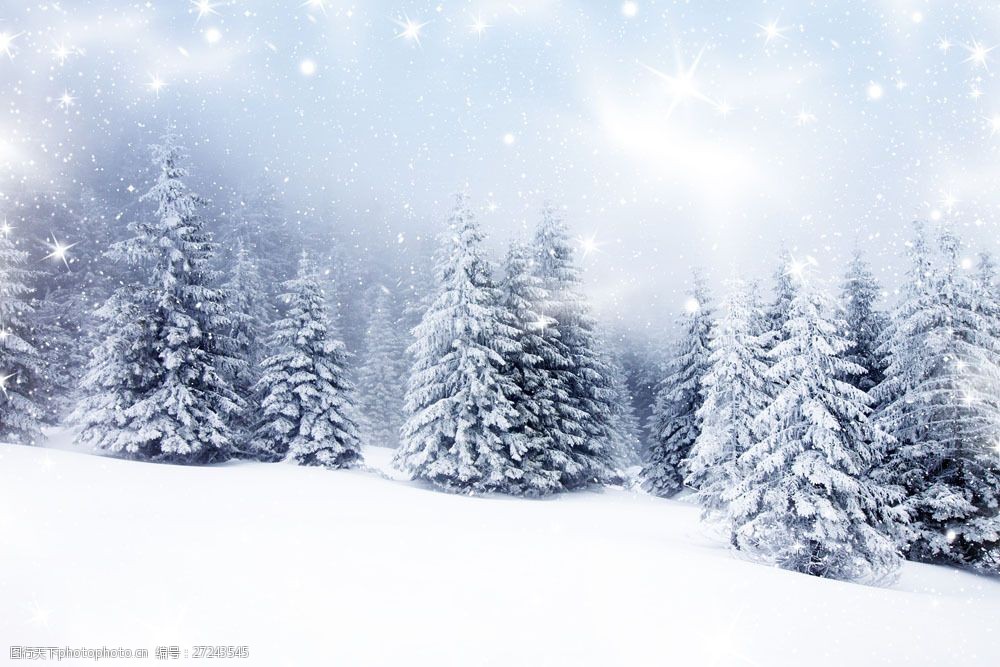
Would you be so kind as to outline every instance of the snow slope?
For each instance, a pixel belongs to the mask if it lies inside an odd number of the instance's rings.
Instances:
[[[892,590],[815,579],[737,560],[699,525],[695,507],[618,490],[537,501],[445,495],[366,471],[337,472],[284,465],[244,464],[191,468],[128,462],[68,451],[0,446],[0,645],[29,645],[154,647],[158,645],[249,645],[251,659],[220,661],[238,665],[704,665],[819,666],[960,664],[969,667],[1000,665],[1000,582],[949,569],[909,564]],[[386,467],[391,452],[368,449],[369,464]]]

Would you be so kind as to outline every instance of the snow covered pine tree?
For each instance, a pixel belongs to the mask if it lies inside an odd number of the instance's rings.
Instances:
[[[490,276],[490,268],[481,248],[483,237],[463,194],[458,197],[441,242],[450,250],[437,254],[437,295],[414,331],[416,340],[410,348],[415,360],[407,388],[406,405],[407,418],[402,431],[402,444],[395,457],[396,466],[414,477],[451,491],[517,493],[523,477],[519,451],[511,451],[508,433],[519,417],[513,403],[518,388],[504,369],[504,358],[517,350],[516,333],[500,304],[498,291]]]
[[[274,323],[268,345],[272,355],[262,363],[262,375],[257,388],[260,399],[261,418],[254,435],[254,455],[261,460],[279,460],[286,457],[301,465],[343,468],[361,462],[359,431],[352,418],[351,386],[346,376],[345,362],[347,353],[343,343],[332,336],[318,270],[308,256],[303,253],[297,276],[284,284],[287,311],[285,316]]]
[[[502,306],[509,316],[518,345],[509,349],[505,355],[505,370],[517,388],[514,405],[517,415],[507,434],[508,449],[519,457],[523,474],[518,490],[528,495],[542,495],[563,490],[561,472],[575,468],[571,454],[560,447],[560,421],[556,405],[559,399],[557,382],[550,369],[560,366],[562,357],[543,334],[545,329],[555,323],[536,312],[546,295],[541,280],[532,270],[530,253],[523,244],[512,243],[506,258],[501,292]]]
[[[875,582],[893,578],[901,560],[892,542],[873,525],[890,520],[889,508],[896,499],[892,490],[868,480],[869,471],[881,461],[888,438],[869,420],[869,396],[841,379],[865,373],[864,369],[844,358],[852,343],[841,335],[845,323],[829,319],[830,306],[822,295],[805,282],[797,287],[781,341],[771,352],[774,363],[768,375],[781,386],[775,399],[758,415],[755,426],[763,436],[738,459],[745,476],[740,483],[723,494],[733,525],[732,544],[757,558],[791,570],[829,578]]]
[[[939,262],[933,260],[922,227],[918,225],[911,249],[912,268],[907,286],[884,345],[889,358],[885,381],[873,391],[881,403],[878,418],[899,442],[884,472],[890,480],[905,487],[913,531],[907,553],[910,558],[934,562],[949,562],[995,573],[1000,572],[1000,458],[997,444],[1000,414],[996,389],[1000,376],[1000,340],[996,336],[995,296],[959,266],[959,241],[950,229],[942,230]]]
[[[247,401],[243,411],[229,415],[229,422],[235,440],[234,454],[241,457],[253,457],[253,448],[250,440],[256,418],[257,406],[250,401],[260,377],[260,366],[267,353],[265,340],[269,324],[269,312],[267,291],[264,286],[257,263],[243,240],[239,239],[236,243],[230,277],[224,288],[228,316],[231,322],[228,336],[231,346],[231,353],[236,363],[232,366],[229,380],[237,394]]]
[[[853,340],[854,346],[846,357],[850,361],[866,369],[867,373],[847,379],[855,386],[866,392],[882,382],[883,376],[884,361],[878,351],[887,323],[887,318],[877,307],[880,296],[879,286],[869,267],[859,251],[855,251],[843,283],[841,299],[844,305],[848,336]]]
[[[26,284],[30,274],[24,267],[28,254],[18,248],[10,237],[12,230],[5,219],[0,228],[0,441],[34,445],[41,434],[43,413],[36,396],[45,367],[37,348],[31,341],[33,311],[29,303],[30,287]]]
[[[142,199],[157,204],[153,221],[131,225],[136,237],[112,247],[109,257],[138,271],[137,283],[120,286],[101,310],[103,340],[91,357],[83,384],[85,396],[72,417],[81,427],[79,441],[122,456],[151,461],[190,464],[208,464],[230,458],[233,438],[225,416],[242,409],[242,402],[224,378],[235,362],[225,354],[229,325],[222,291],[211,286],[216,278],[210,267],[215,247],[197,212],[203,201],[183,183],[188,171],[181,165],[184,153],[173,134],[166,134],[153,149],[153,162],[159,170],[156,183]]]
[[[762,327],[762,315],[755,291],[737,277],[729,281],[727,294],[720,307],[718,318],[711,329],[709,369],[702,381],[703,402],[697,415],[701,428],[692,448],[688,466],[690,473],[684,483],[698,490],[697,496],[705,517],[726,522],[728,504],[723,495],[737,485],[743,476],[736,461],[760,439],[754,427],[754,419],[770,403],[771,383],[767,376],[769,366]]]
[[[365,337],[365,359],[359,370],[358,379],[359,412],[362,416],[362,431],[365,441],[368,445],[396,448],[399,443],[399,432],[403,422],[403,399],[406,371],[405,346],[394,312],[394,305],[391,292],[383,286],[377,286]]]
[[[712,308],[707,284],[701,272],[695,272],[691,292],[685,306],[685,312],[681,319],[682,335],[667,366],[666,376],[660,383],[653,409],[650,428],[653,439],[650,445],[649,458],[641,473],[642,485],[648,492],[661,497],[671,497],[682,490],[685,477],[689,474],[686,461],[700,431],[699,411],[703,403],[701,384],[710,366],[709,338],[712,325]]]
[[[566,225],[553,207],[546,205],[534,239],[535,255],[533,269],[544,292],[544,300],[534,307],[547,324],[538,332],[550,354],[543,358],[541,366],[551,378],[552,398],[559,425],[553,431],[552,446],[561,453],[563,486],[568,490],[596,484],[613,484],[622,481],[617,456],[623,446],[621,442],[625,428],[615,421],[623,417],[614,403],[618,397],[613,374],[599,350],[594,322],[580,290],[580,279]]]

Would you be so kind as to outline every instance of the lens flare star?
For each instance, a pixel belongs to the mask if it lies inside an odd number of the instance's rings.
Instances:
[[[215,8],[218,5],[210,3],[210,0],[191,0],[191,3],[194,7],[195,11],[197,11],[197,20],[200,20],[206,16],[213,15],[217,15],[218,13]]]
[[[13,42],[24,33],[11,34],[6,32],[0,32],[0,52],[8,57],[8,58],[13,59],[14,55]]]
[[[471,33],[476,34],[480,39],[485,31],[492,26],[486,23],[478,14],[477,16],[472,17],[472,22],[468,27]]]
[[[52,236],[52,241],[47,244],[52,251],[42,259],[44,260],[53,259],[57,261],[61,261],[68,270],[70,267],[68,257],[68,251],[77,245],[76,243],[66,245],[62,243],[54,236]]]
[[[418,23],[404,16],[404,20],[393,20],[402,30],[396,36],[397,39],[402,38],[415,43],[418,47],[421,47],[421,31],[429,22]]]
[[[758,36],[764,36],[764,47],[768,46],[773,40],[780,39],[788,39],[783,33],[789,28],[786,26],[778,26],[778,19],[765,24],[755,24],[761,31]]]
[[[8,387],[10,380],[16,378],[17,374],[11,374],[0,376],[0,392],[2,392],[4,396],[9,398]]]
[[[158,96],[161,90],[167,85],[158,75],[154,74],[150,74],[150,79],[146,86],[148,88]]]
[[[971,63],[977,67],[983,67],[988,69],[989,53],[994,50],[997,46],[986,47],[977,40],[973,40],[973,44],[963,46],[970,55],[962,62]]]
[[[685,67],[678,58],[677,74],[670,75],[650,66],[639,63],[646,69],[667,83],[667,89],[673,98],[671,104],[666,113],[668,119],[681,103],[690,99],[698,100],[708,104],[724,115],[730,112],[733,108],[726,103],[719,103],[711,99],[700,90],[694,78],[695,73],[705,50],[703,47],[689,67]]]

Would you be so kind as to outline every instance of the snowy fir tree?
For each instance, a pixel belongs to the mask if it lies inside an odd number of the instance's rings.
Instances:
[[[224,292],[212,286],[216,276],[210,266],[215,248],[198,211],[204,202],[186,186],[187,169],[182,166],[183,152],[174,135],[167,133],[153,149],[153,161],[158,171],[155,184],[142,199],[156,205],[152,219],[132,226],[136,236],[113,247],[109,255],[118,262],[138,268],[140,284],[123,284],[102,309],[104,341],[93,353],[83,384],[86,395],[75,413],[82,442],[104,448],[114,454],[143,460],[188,464],[203,464],[226,460],[231,455],[233,442],[226,416],[242,409],[242,402],[225,378],[235,361],[225,353],[230,322],[225,315]]]
[[[781,389],[754,421],[762,437],[741,455],[738,464],[744,473],[741,482],[723,494],[733,526],[732,542],[755,558],[801,573],[845,580],[878,581],[893,577],[901,560],[891,540],[874,525],[890,519],[889,507],[895,499],[894,491],[868,479],[869,472],[883,457],[888,438],[869,420],[869,396],[843,379],[864,373],[864,369],[844,358],[853,342],[843,337],[844,323],[830,318],[831,305],[812,285],[800,284],[791,303],[782,341],[770,353],[774,362],[768,373]]]
[[[531,255],[527,247],[520,243],[512,243],[504,262],[504,278],[501,288],[501,303],[515,332],[514,337],[517,344],[505,352],[505,373],[509,375],[516,389],[513,402],[517,415],[507,433],[508,450],[517,454],[523,474],[517,489],[527,495],[541,495],[562,490],[563,471],[577,472],[571,450],[561,445],[567,441],[562,432],[558,407],[567,398],[559,394],[560,385],[552,369],[561,367],[564,359],[543,332],[555,322],[539,314],[538,309],[547,297],[540,278],[533,273]]]
[[[38,399],[46,367],[34,341],[32,319],[35,314],[30,302],[31,289],[28,284],[32,273],[25,268],[28,254],[17,246],[11,236],[13,231],[5,219],[0,228],[0,442],[34,445],[41,434],[43,411]]]
[[[567,458],[562,477],[564,488],[573,489],[593,484],[618,483],[621,479],[617,454],[620,450],[620,430],[617,422],[616,393],[611,370],[602,356],[589,309],[580,292],[580,279],[566,225],[555,209],[546,205],[533,242],[535,254],[533,269],[546,296],[536,309],[547,325],[539,332],[552,354],[541,363],[551,377],[554,405],[558,425],[552,432],[554,439],[552,446]]]
[[[504,368],[506,356],[517,350],[516,331],[510,324],[510,316],[501,308],[498,291],[482,249],[483,237],[463,194],[459,195],[442,241],[450,250],[437,255],[442,263],[437,267],[438,287],[434,301],[413,333],[416,339],[411,349],[416,360],[408,382],[405,407],[408,415],[402,431],[402,442],[396,456],[396,465],[416,479],[422,479],[446,490],[474,492],[517,492],[523,475],[520,463],[521,450],[511,450],[508,432],[519,417],[512,401],[518,389]]]
[[[984,289],[961,265],[959,240],[949,228],[942,231],[937,262],[933,259],[921,227],[911,250],[913,281],[909,282],[885,345],[889,358],[885,382],[874,391],[882,403],[878,418],[899,442],[885,470],[888,478],[904,487],[909,495],[905,504],[913,524],[907,551],[910,558],[935,562],[949,562],[1000,573],[1000,451],[997,438],[1000,415],[996,389],[1000,376],[1000,347],[988,289]]]
[[[877,308],[881,298],[879,286],[869,266],[859,251],[856,251],[851,260],[843,283],[841,299],[844,309],[844,316],[847,326],[847,335],[854,343],[854,347],[847,356],[848,360],[866,369],[866,374],[853,377],[850,381],[863,391],[868,391],[882,382],[884,362],[878,352],[887,324],[885,315]]]
[[[254,455],[262,460],[287,458],[301,465],[342,468],[361,462],[359,431],[353,419],[352,387],[347,377],[345,346],[332,333],[318,270],[310,258],[303,253],[296,278],[284,283],[286,315],[273,324],[268,346],[272,353],[262,364],[262,374],[257,386],[260,416],[254,437]]]
[[[725,520],[728,505],[723,496],[743,478],[737,462],[760,438],[753,421],[771,401],[771,383],[767,376],[769,368],[765,339],[756,320],[760,309],[755,292],[737,277],[729,281],[727,294],[720,305],[718,318],[711,328],[709,368],[702,381],[703,402],[697,415],[701,428],[692,448],[688,465],[690,472],[684,483],[698,490],[697,497],[706,518]]]
[[[709,340],[712,326],[713,308],[705,277],[699,272],[695,272],[692,288],[680,323],[682,331],[657,392],[650,427],[653,439],[650,445],[649,458],[641,473],[642,485],[648,492],[661,497],[670,497],[681,491],[689,471],[686,462],[700,430],[699,411],[703,403],[701,385],[710,365]]]
[[[224,287],[227,315],[230,321],[228,336],[230,346],[230,355],[234,361],[228,378],[236,394],[246,399],[252,396],[260,376],[260,366],[268,351],[265,344],[268,330],[270,311],[267,294],[256,262],[249,249],[242,240],[237,240],[229,278]],[[243,412],[230,414],[230,423],[235,440],[235,453],[241,456],[252,456],[252,448],[249,440],[257,408],[252,402],[246,402]]]
[[[399,443],[399,432],[403,422],[403,398],[407,371],[405,353],[406,346],[395,311],[392,294],[386,287],[378,286],[375,291],[375,296],[366,332],[364,360],[358,372],[358,406],[362,419],[363,440],[369,445],[396,448]]]
[[[768,335],[768,345],[773,348],[781,340],[785,330],[784,326],[790,311],[790,305],[796,294],[795,276],[803,271],[808,262],[801,262],[794,259],[789,251],[783,248],[780,252],[778,266],[774,273],[774,286],[773,299],[765,310],[765,331]]]

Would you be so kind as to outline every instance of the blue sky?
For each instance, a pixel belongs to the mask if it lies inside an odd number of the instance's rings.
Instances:
[[[643,326],[680,310],[686,276],[693,265],[704,265],[720,280],[735,270],[756,276],[771,273],[779,242],[817,259],[820,274],[836,276],[842,256],[857,243],[865,247],[889,288],[894,288],[908,222],[917,217],[956,225],[971,243],[996,250],[1000,130],[1000,4],[972,2],[598,2],[481,0],[476,2],[179,0],[141,2],[76,0],[64,2],[4,2],[0,14],[0,188],[64,182],[96,169],[128,183],[135,159],[123,155],[123,141],[141,145],[170,118],[193,147],[205,188],[267,176],[283,186],[293,213],[321,209],[335,225],[380,224],[405,243],[444,216],[453,191],[466,188],[496,246],[529,228],[546,198],[562,206],[584,254],[589,292],[603,315]]]

